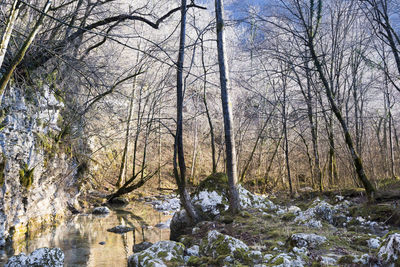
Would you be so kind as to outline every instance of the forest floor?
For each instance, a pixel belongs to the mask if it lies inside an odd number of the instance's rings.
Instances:
[[[262,260],[254,260],[254,253],[243,255],[228,264],[224,255],[205,255],[191,258],[186,264],[190,266],[254,265],[265,266],[399,266],[400,250],[400,235],[388,241],[389,237],[400,230],[400,209],[399,205],[400,191],[400,182],[391,180],[381,185],[375,203],[368,202],[361,189],[351,189],[336,191],[302,193],[296,198],[285,197],[283,194],[276,198],[268,198],[274,202],[275,207],[267,209],[253,208],[247,208],[234,217],[225,212],[211,221],[201,222],[193,228],[188,228],[185,235],[179,240],[187,247],[199,246],[201,251],[205,239],[209,239],[210,231],[215,230],[222,234],[232,237],[243,242],[249,247],[249,251],[261,252]]]

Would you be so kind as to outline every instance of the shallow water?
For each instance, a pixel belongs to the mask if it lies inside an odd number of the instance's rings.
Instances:
[[[169,228],[165,229],[159,229],[154,225],[165,222],[172,217],[163,214],[153,209],[151,205],[146,204],[142,202],[135,202],[125,207],[113,208],[111,213],[107,216],[102,215],[80,214],[73,216],[65,222],[56,227],[45,229],[35,237],[28,238],[23,242],[11,245],[3,256],[0,262],[0,266],[4,265],[8,257],[22,253],[28,254],[41,247],[58,247],[62,249],[65,255],[65,262],[64,266],[88,266],[92,267],[111,266],[127,266],[127,257],[133,253],[133,245],[144,241],[155,242],[169,239]],[[107,232],[108,229],[121,224],[132,227],[135,226],[135,231],[124,234],[119,234]],[[105,241],[104,245],[98,244]]]

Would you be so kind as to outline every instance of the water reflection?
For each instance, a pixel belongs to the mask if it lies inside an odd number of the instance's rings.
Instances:
[[[144,241],[155,242],[169,239],[169,229],[159,229],[153,226],[159,223],[166,221],[172,217],[156,211],[149,205],[139,202],[135,202],[125,207],[113,209],[109,216],[88,215],[80,214],[76,215],[55,228],[51,228],[45,229],[35,237],[26,239],[23,243],[13,245],[14,254],[25,253],[30,253],[36,249],[42,247],[59,247],[64,251],[65,257],[65,266],[127,266],[127,257],[132,254],[133,245]],[[124,234],[118,234],[107,232],[108,229],[118,225],[125,225],[131,227],[135,227],[135,231]],[[0,266],[3,266],[7,260],[0,261]],[[105,241],[104,245],[98,244]]]

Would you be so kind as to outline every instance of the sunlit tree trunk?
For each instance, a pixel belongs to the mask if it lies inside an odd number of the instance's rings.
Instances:
[[[181,15],[180,36],[179,51],[177,65],[177,117],[176,122],[177,126],[176,131],[174,149],[174,174],[176,182],[178,187],[181,203],[190,218],[193,222],[197,222],[199,219],[198,215],[192,203],[188,192],[186,186],[186,168],[184,155],[183,138],[183,100],[184,96],[183,91],[183,72],[184,58],[185,46],[186,24],[187,0],[181,0]]]
[[[227,60],[225,53],[223,8],[223,0],[215,0],[216,19],[217,29],[217,39],[218,59],[220,75],[221,98],[224,122],[226,154],[226,164],[229,187],[229,193],[230,209],[233,214],[237,213],[240,209],[240,205],[238,193],[236,186],[237,180],[237,175],[236,154],[234,134],[232,104],[229,96],[230,84]]]

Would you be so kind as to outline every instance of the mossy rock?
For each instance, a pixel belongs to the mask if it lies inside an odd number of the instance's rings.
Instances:
[[[199,192],[204,191],[208,191],[210,192],[215,191],[226,195],[227,194],[229,189],[228,182],[228,178],[226,174],[224,173],[214,173],[209,176],[204,180],[200,183],[196,191]]]
[[[353,262],[355,259],[355,257],[351,255],[345,255],[341,257],[340,257],[338,261],[338,264],[344,265],[353,264]]]

